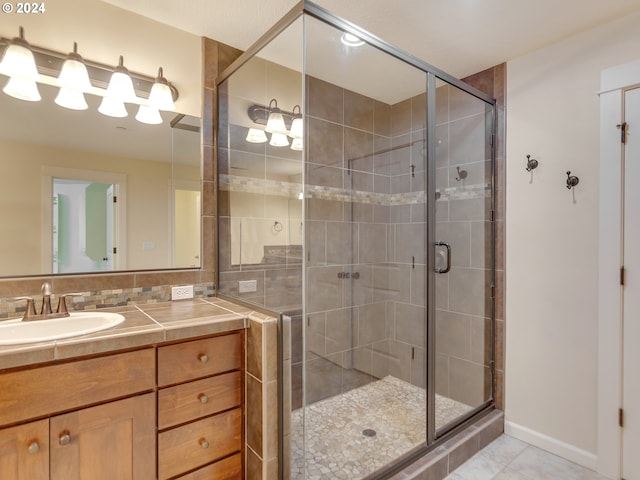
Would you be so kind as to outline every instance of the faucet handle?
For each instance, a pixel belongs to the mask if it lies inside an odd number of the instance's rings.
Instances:
[[[21,296],[17,297],[14,297],[14,300],[26,300],[27,302],[26,309],[25,313],[23,317],[23,320],[28,320],[33,316],[37,315],[35,304],[35,302],[33,298],[28,296]]]
[[[82,296],[82,294],[80,293],[67,293],[69,294],[64,294],[59,296],[58,306],[56,312],[56,313],[60,313],[68,315],[68,310],[66,302],[66,298],[69,297],[78,296]]]

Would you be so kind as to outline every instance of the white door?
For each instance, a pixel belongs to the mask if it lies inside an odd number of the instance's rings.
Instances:
[[[640,119],[640,88],[635,88],[624,92],[624,122],[626,122],[626,142],[624,146],[624,247],[623,252],[626,277],[623,292],[623,402],[624,416],[622,460],[622,477],[627,480],[640,480],[640,183]]]

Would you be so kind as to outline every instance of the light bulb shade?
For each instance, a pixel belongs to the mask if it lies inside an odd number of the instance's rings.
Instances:
[[[139,109],[135,117],[139,122],[147,124],[162,124],[162,117],[157,109],[147,105],[140,105]]]
[[[131,78],[128,74],[116,71],[112,75],[108,86],[106,95],[117,99],[122,102],[130,103],[136,101],[136,96]]]
[[[64,87],[59,90],[58,94],[54,100],[56,104],[65,108],[76,110],[85,110],[89,107],[85,99],[83,91],[78,90]]]
[[[286,134],[282,133],[275,132],[271,134],[271,139],[269,143],[272,146],[277,147],[281,147],[288,146],[289,142]]]
[[[249,128],[246,138],[246,141],[250,143],[264,143],[268,141],[268,139],[263,129]]]
[[[289,136],[295,139],[302,139],[303,137],[303,121],[302,117],[295,117],[292,122],[290,132],[289,131]]]
[[[0,65],[0,73],[4,74],[11,77],[17,77],[33,81],[37,80],[38,74],[37,69],[32,51],[27,46],[16,44],[10,44],[6,49]]]
[[[35,81],[24,78],[11,76],[3,89],[3,93],[18,99],[28,101],[40,101],[41,97]]]
[[[123,101],[113,97],[105,96],[102,101],[98,109],[99,112],[104,115],[119,118],[126,117],[128,113],[124,105]]]
[[[170,87],[164,83],[156,82],[152,86],[148,100],[148,105],[158,110],[171,111],[175,111],[175,105]]]
[[[68,58],[64,63],[57,81],[57,85],[66,89],[72,89],[81,92],[86,92],[90,91],[92,87],[86,67],[84,63],[74,59]]]
[[[291,150],[298,151],[302,151],[303,149],[303,142],[302,138],[294,138],[291,143]]]
[[[287,131],[283,116],[278,108],[273,110],[270,114],[268,118],[267,124],[264,130],[269,133],[273,133],[286,134]]]

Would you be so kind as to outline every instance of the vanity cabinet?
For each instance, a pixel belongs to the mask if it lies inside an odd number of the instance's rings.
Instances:
[[[235,333],[172,345],[158,347],[158,475],[160,480],[178,477],[185,480],[242,480],[243,415],[242,410],[243,339],[241,331]]]
[[[3,478],[19,480],[49,480],[49,425],[48,420],[42,420],[15,427],[0,430],[0,472]]]
[[[0,470],[2,478],[38,480],[108,479],[155,480],[156,420],[155,383],[155,350],[151,348],[142,350],[0,374]],[[10,425],[38,418],[42,419],[15,426]]]

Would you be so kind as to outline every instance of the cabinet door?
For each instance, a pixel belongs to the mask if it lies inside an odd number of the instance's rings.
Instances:
[[[155,393],[147,394],[73,412],[50,419],[51,469],[51,480],[114,480],[143,480],[156,478]]]
[[[47,419],[27,424],[11,428],[0,430],[0,477],[15,480],[49,480],[49,423]]]

